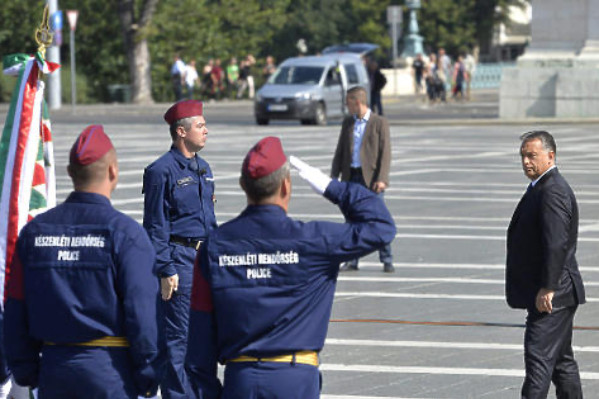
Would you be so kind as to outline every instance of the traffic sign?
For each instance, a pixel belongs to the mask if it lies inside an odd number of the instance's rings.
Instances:
[[[71,31],[75,31],[78,15],[79,12],[76,10],[67,10],[67,16],[69,23]]]
[[[402,18],[403,14],[402,11],[401,6],[388,6],[387,9],[387,23],[392,24],[396,23],[401,24],[402,22]]]
[[[57,31],[62,30],[63,26],[63,14],[61,10],[59,10],[53,13],[52,14],[50,20],[51,29],[56,32]]]
[[[420,9],[421,7],[421,1],[419,0],[406,0],[405,5],[410,9]]]

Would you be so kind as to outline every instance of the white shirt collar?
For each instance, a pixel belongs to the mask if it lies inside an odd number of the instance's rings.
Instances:
[[[360,118],[356,115],[354,115],[354,119],[357,121],[368,121],[371,115],[371,110],[368,108],[365,114],[362,118]]]
[[[553,169],[557,167],[557,165],[554,165],[549,168],[540,176],[535,180],[531,182],[532,187],[534,187],[543,176]]]

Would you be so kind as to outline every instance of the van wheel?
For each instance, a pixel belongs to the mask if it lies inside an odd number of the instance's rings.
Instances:
[[[319,103],[316,107],[315,111],[315,115],[313,121],[314,124],[322,126],[327,124],[327,120],[325,110],[325,108],[323,104]]]
[[[269,119],[263,118],[256,118],[256,123],[259,125],[268,125],[269,123]]]

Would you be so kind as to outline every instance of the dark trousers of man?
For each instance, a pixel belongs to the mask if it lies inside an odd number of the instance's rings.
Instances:
[[[387,244],[379,250],[379,259],[381,263],[386,264],[386,263],[391,264],[393,263],[393,258],[390,244]],[[366,186],[361,170],[361,168],[351,168],[350,182],[357,183]],[[347,262],[348,266],[353,267],[357,267],[358,265],[359,259],[355,259]],[[378,194],[381,199],[384,199],[384,191]]]
[[[161,384],[161,391],[163,399],[181,399],[190,397],[186,391],[187,383],[187,377],[184,367],[184,362],[186,354],[192,280],[193,266],[196,254],[196,249],[172,243],[172,255],[179,278],[179,285],[177,290],[169,301],[163,301],[164,326],[167,344],[167,354],[168,358],[164,378]]]
[[[227,364],[225,371],[224,386],[221,399],[318,399],[320,395],[320,376],[318,368],[312,365],[296,363],[295,364],[267,362],[242,362]]]
[[[523,399],[546,399],[552,380],[556,387],[556,394],[558,399],[583,399],[578,366],[574,358],[571,342],[572,338],[573,320],[577,306],[563,308],[555,310],[551,313],[540,313],[535,310],[529,311],[526,322],[526,329],[524,342],[525,348],[525,356],[526,377],[521,391]]]
[[[173,74],[171,76],[173,88],[174,93],[176,101],[180,101],[182,98],[182,90],[181,75],[179,74]]]
[[[383,115],[382,97],[380,91],[372,91],[371,94],[371,108],[373,112],[377,112],[379,115]]]
[[[137,398],[137,393],[132,372],[132,366],[129,353],[127,348],[88,347],[76,346],[46,345],[42,350],[39,379],[39,397],[45,399],[74,399],[78,398],[101,399],[116,399]]]

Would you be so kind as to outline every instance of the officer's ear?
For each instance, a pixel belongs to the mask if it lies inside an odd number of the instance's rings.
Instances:
[[[183,125],[178,125],[176,129],[177,137],[182,138],[184,138],[185,137],[187,132],[186,131]]]

